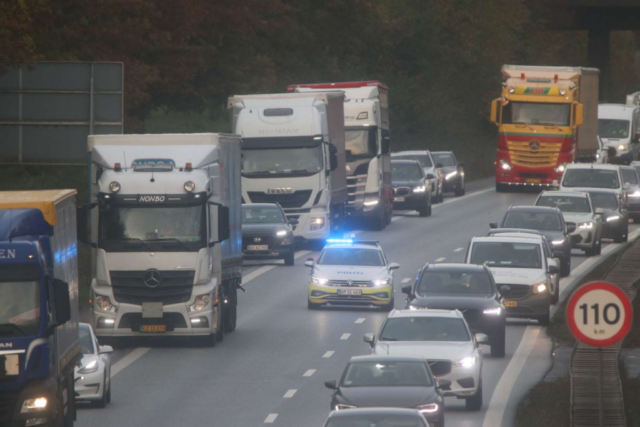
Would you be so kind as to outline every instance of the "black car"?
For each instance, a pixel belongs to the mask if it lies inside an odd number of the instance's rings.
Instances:
[[[430,194],[428,181],[424,171],[419,162],[414,160],[391,160],[392,176],[392,182],[394,194],[393,209],[406,210],[417,210],[420,216],[430,216],[432,211]]]
[[[545,237],[552,247],[554,254],[561,260],[560,271],[561,278],[569,275],[571,270],[571,251],[572,243],[570,234],[575,231],[575,224],[569,225],[565,223],[562,213],[557,207],[535,206],[511,206],[507,211],[500,223],[491,223],[489,227],[494,228],[526,229],[538,231]]]
[[[626,204],[623,204],[615,192],[610,190],[587,190],[590,196],[595,209],[601,208],[605,212],[602,216],[603,224],[602,238],[612,238],[616,244],[628,241],[629,213]]]
[[[498,290],[492,274],[488,267],[480,265],[444,263],[442,264],[427,264],[421,269],[414,285],[407,285],[402,288],[402,292],[407,294],[407,307],[455,310],[460,310],[473,333],[485,333],[489,338],[489,343],[492,357],[504,357],[505,353],[506,321],[506,313],[503,301],[503,293],[506,297],[510,290],[508,286]]]
[[[360,426],[401,427],[429,427],[428,423],[421,413],[416,410],[393,408],[367,408],[363,409],[352,409],[348,411],[332,411],[325,423],[323,427],[356,427]]]
[[[243,259],[284,259],[286,265],[290,266],[294,265],[294,257],[293,232],[290,225],[295,225],[297,220],[287,220],[284,212],[280,205],[268,203],[242,204],[242,243]]]
[[[443,191],[453,191],[457,197],[465,194],[465,178],[464,163],[457,160],[453,152],[447,151],[442,151],[440,152],[431,152],[435,162],[442,165],[441,170],[444,176]]]
[[[441,390],[450,387],[450,382],[443,380],[439,384],[434,377],[425,359],[417,357],[395,356],[358,356],[351,358],[344,371],[338,385],[335,381],[325,381],[325,386],[333,391],[331,402],[331,409],[338,411],[367,407],[391,407],[415,409],[421,412],[430,423],[440,427],[444,427],[444,399]]]

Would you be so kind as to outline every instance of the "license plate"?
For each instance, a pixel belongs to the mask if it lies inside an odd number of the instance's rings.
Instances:
[[[394,202],[403,202],[405,201],[405,197],[395,197],[394,200]]]
[[[543,181],[540,179],[526,179],[526,182],[529,183],[540,183]]]
[[[338,294],[341,295],[360,295],[362,294],[362,290],[360,289],[338,289]]]
[[[266,245],[248,245],[247,248],[248,250],[259,251],[268,250],[270,246]]]
[[[516,307],[518,306],[518,302],[516,301],[505,301],[504,303],[505,307]]]
[[[141,325],[140,329],[142,333],[143,332],[166,332],[166,325]]]

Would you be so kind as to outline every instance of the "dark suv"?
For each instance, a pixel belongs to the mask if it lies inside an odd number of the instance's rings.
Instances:
[[[503,302],[503,297],[497,287],[490,269],[483,265],[445,263],[443,264],[427,264],[421,269],[414,285],[405,285],[401,291],[407,295],[407,308],[412,309],[428,308],[437,309],[460,310],[473,333],[485,333],[489,338],[489,343],[491,347],[491,355],[495,357],[504,357],[505,353],[506,314]],[[508,293],[508,287],[501,292]]]
[[[575,231],[575,225],[567,225],[564,220],[562,213],[559,209],[554,207],[534,206],[511,206],[507,211],[500,223],[491,223],[490,228],[523,229],[536,230],[545,237],[553,249],[554,254],[561,260],[560,273],[561,277],[565,277],[569,275],[571,270],[571,250],[572,244],[570,234]]]
[[[292,219],[288,221],[283,210],[279,204],[270,203],[242,204],[242,243],[243,259],[284,259],[286,265],[290,266],[294,265],[294,256],[293,233],[291,226],[297,224],[297,220]]]
[[[424,171],[419,162],[415,160],[391,160],[392,176],[392,182],[394,194],[394,209],[403,210],[417,210],[420,216],[430,216],[432,211],[429,184]]]

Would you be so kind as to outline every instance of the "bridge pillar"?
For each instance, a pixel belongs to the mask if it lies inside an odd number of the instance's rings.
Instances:
[[[600,69],[600,103],[609,102],[609,98],[611,91],[610,68],[610,30],[603,28],[593,28],[588,30],[588,66]]]

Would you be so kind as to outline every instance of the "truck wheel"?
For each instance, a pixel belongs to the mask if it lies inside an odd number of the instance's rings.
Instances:
[[[286,266],[293,266],[294,264],[294,254],[293,247],[288,254],[284,257],[284,261]]]
[[[371,223],[371,227],[373,231],[381,231],[385,228],[386,222],[384,217],[384,213],[382,211],[380,207],[376,216],[372,221]]]
[[[223,310],[223,304],[220,303],[218,304],[220,313],[219,318],[217,324],[217,329],[215,334],[215,338],[217,342],[222,342],[224,338],[224,332],[225,326],[224,328],[225,320],[225,310]]]
[[[507,192],[508,190],[508,186],[504,184],[502,184],[496,183],[496,192],[501,193]]]
[[[393,311],[395,302],[394,298],[393,296],[391,300],[389,303],[382,306],[382,311],[387,312]]]
[[[466,411],[479,411],[482,409],[483,401],[483,392],[482,383],[481,380],[476,394],[466,399],[465,406]]]

